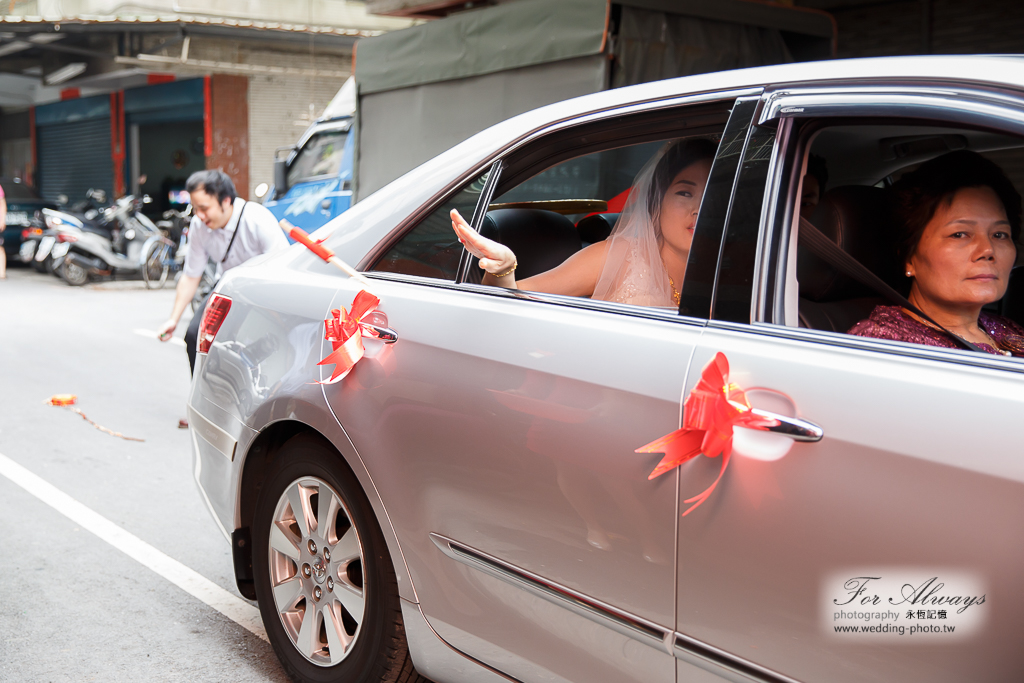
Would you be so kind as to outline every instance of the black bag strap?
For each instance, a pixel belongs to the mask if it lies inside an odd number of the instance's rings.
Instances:
[[[979,347],[938,324],[929,316],[915,306],[887,283],[841,248],[806,219],[801,217],[799,223],[799,240],[814,254],[843,274],[872,289],[890,301],[910,311],[950,338],[955,343],[965,349],[978,352],[984,352]]]
[[[241,221],[246,207],[248,205],[248,201],[243,200],[244,202],[239,212],[238,219],[235,230],[232,235],[231,239],[223,257],[220,263],[223,264],[227,259],[236,238],[241,229],[242,225]]]

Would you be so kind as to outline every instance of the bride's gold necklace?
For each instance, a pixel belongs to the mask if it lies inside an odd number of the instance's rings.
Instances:
[[[672,293],[672,299],[676,305],[679,305],[681,301],[681,294],[676,288],[673,278],[669,275],[669,280]]]

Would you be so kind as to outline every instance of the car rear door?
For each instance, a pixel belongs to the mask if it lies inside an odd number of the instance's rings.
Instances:
[[[780,144],[769,172],[740,179],[727,232],[709,325],[696,348],[685,391],[692,390],[704,366],[720,352],[729,360],[728,381],[748,390],[758,386],[770,390],[750,393],[752,406],[796,414],[820,427],[824,435],[819,442],[798,442],[781,459],[749,445],[733,456],[719,486],[705,503],[679,521],[676,653],[681,661],[715,662],[757,681],[1009,681],[1024,677],[1024,653],[1018,643],[1024,624],[1021,571],[1024,567],[1024,460],[1021,456],[1024,367],[1021,360],[909,345],[773,324],[767,312],[784,301],[786,236],[793,214],[792,182],[799,177],[791,121],[783,119],[777,131]],[[869,97],[860,92],[833,101],[773,102],[774,112],[810,115],[831,106],[836,116],[856,116],[856,97],[863,97],[865,115],[878,115],[887,95]],[[700,457],[680,469],[680,504],[703,489],[719,472],[720,461]],[[929,116],[941,116],[948,99],[936,94]],[[930,106],[926,96],[914,105],[918,116]],[[762,203],[766,186],[773,194]]]
[[[670,645],[675,619],[675,541],[678,516],[676,474],[647,480],[662,455],[634,450],[679,427],[680,391],[705,321],[699,316],[534,293],[441,282],[397,273],[377,274],[372,286],[399,341],[388,348],[368,341],[369,354],[342,383],[324,387],[327,399],[369,469],[401,540],[423,613],[437,634],[452,646],[519,680],[673,682],[677,672]],[[717,210],[702,214],[696,230],[719,230],[756,98],[735,106],[703,201]],[[356,290],[348,280],[334,303],[348,306]],[[440,249],[420,259],[422,273],[438,266]],[[438,229],[450,230],[443,205]],[[410,253],[393,261],[408,265]]]

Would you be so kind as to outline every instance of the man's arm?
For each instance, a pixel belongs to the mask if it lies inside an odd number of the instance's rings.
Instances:
[[[162,341],[169,341],[185,309],[190,303],[195,295],[202,277],[190,277],[183,274],[179,279],[176,289],[176,294],[171,316],[158,330],[158,338]]]

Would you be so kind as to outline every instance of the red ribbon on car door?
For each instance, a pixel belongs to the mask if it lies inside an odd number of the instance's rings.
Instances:
[[[726,356],[720,352],[703,368],[701,379],[684,402],[683,427],[638,449],[636,453],[665,453],[664,457],[649,476],[650,480],[701,454],[711,458],[722,456],[722,464],[718,477],[706,490],[684,502],[693,503],[681,516],[686,516],[706,500],[717,486],[727,468],[732,451],[733,427],[764,428],[776,425],[777,421],[754,414],[744,392],[739,386],[728,381],[729,365]]]
[[[331,310],[332,317],[325,320],[325,339],[331,342],[333,351],[316,365],[320,366],[334,364],[335,368],[329,380],[319,383],[331,384],[341,381],[352,369],[365,353],[362,341],[363,336],[378,338],[376,331],[362,319],[377,308],[381,300],[365,290],[360,290],[353,300],[350,313],[344,308]]]

